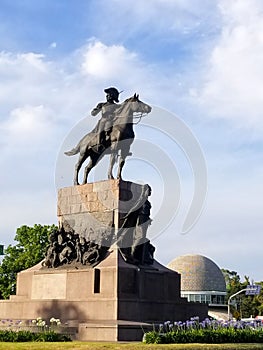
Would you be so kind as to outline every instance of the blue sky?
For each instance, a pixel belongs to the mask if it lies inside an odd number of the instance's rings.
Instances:
[[[176,0],[153,0],[136,2],[128,0],[69,1],[64,0],[8,1],[0,0],[0,126],[1,166],[0,183],[1,241],[6,245],[13,242],[16,228],[24,224],[42,223],[47,224],[56,223],[56,187],[60,185],[56,171],[58,163],[62,162],[69,172],[76,159],[62,159],[63,147],[72,146],[77,139],[92,128],[96,120],[89,117],[90,111],[104,96],[103,89],[111,85],[125,91],[121,94],[122,100],[138,91],[142,100],[155,107],[156,111],[166,120],[166,113],[174,114],[174,122],[151,132],[140,124],[135,130],[139,142],[143,141],[161,150],[160,158],[154,165],[150,154],[136,154],[136,141],[134,146],[135,157],[127,162],[124,174],[125,180],[150,182],[152,187],[153,223],[165,228],[161,235],[153,239],[158,259],[165,265],[176,256],[189,253],[203,254],[213,260],[221,267],[236,271],[242,276],[247,275],[255,280],[263,280],[261,264],[262,227],[263,121],[262,117],[263,97],[263,3],[259,0]],[[207,196],[204,209],[198,221],[187,234],[181,235],[181,229],[192,198],[196,179],[192,172],[193,164],[187,160],[190,152],[184,152],[176,126],[177,119],[186,125],[199,143],[205,158],[208,177]],[[173,177],[166,178],[164,154],[168,156],[177,171],[180,182],[180,202],[175,187],[174,201],[180,203],[170,226],[157,214],[164,205],[173,206],[173,198],[165,198],[162,193],[166,181],[170,182]],[[165,135],[166,128],[175,131],[177,142],[171,142]],[[71,186],[71,174],[66,174],[63,185]],[[106,161],[102,165],[101,175],[107,165]],[[154,116],[146,120],[150,124],[154,121]]]

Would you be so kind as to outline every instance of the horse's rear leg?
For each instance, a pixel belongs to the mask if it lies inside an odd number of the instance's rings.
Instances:
[[[116,161],[117,155],[118,154],[114,152],[112,153],[111,154],[110,159],[110,163],[108,173],[108,179],[112,179],[114,178],[113,175],[113,167]]]
[[[80,154],[79,158],[75,166],[74,179],[74,185],[79,185],[78,179],[79,171],[83,163],[86,159],[88,157],[86,157],[84,153],[84,155]]]

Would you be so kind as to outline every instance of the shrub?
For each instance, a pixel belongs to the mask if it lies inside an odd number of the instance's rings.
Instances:
[[[29,331],[21,330],[17,331],[9,330],[0,330],[0,341],[3,342],[24,342],[35,341],[52,342],[71,341],[71,338],[67,335],[55,333],[55,332],[51,330],[43,332],[38,333],[34,333]]]
[[[261,323],[251,322],[253,323],[245,323],[241,321],[232,321],[228,322],[205,319],[201,323],[197,317],[196,317],[188,321],[184,322],[180,321],[172,323],[169,321],[159,325],[159,331],[151,331],[144,334],[143,342],[148,343],[168,344],[169,343],[263,343],[263,328]]]

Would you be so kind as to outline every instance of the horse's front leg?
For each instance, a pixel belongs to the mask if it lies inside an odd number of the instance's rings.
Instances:
[[[131,143],[129,139],[129,142],[124,143],[122,146],[120,154],[119,165],[117,175],[117,179],[122,179],[122,173],[123,167],[125,163],[127,156],[131,155],[130,150]],[[133,142],[133,139],[132,140]]]
[[[126,157],[127,157],[129,153],[129,148],[128,150],[124,149],[126,150],[122,150],[121,153],[119,160],[119,165],[117,175],[117,179],[122,179],[122,170],[125,163]]]
[[[113,175],[113,167],[116,161],[117,155],[117,153],[113,151],[111,154],[110,158],[110,162],[108,172],[108,179],[112,179],[114,178]]]
[[[87,180],[89,173],[93,167],[93,163],[91,159],[86,167],[85,167],[83,180],[82,184],[86,184],[87,182]]]
[[[91,155],[90,153],[90,161],[86,167],[85,166],[84,174],[83,183],[81,184],[85,184],[87,183],[87,179],[90,172],[97,163],[100,156],[96,153],[92,153]]]

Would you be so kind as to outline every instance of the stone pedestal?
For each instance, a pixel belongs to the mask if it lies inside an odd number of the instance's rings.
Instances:
[[[166,321],[185,320],[193,316],[198,316],[202,319],[207,316],[207,305],[187,302],[185,298],[180,298],[180,275],[155,261],[152,265],[138,266],[126,263],[116,246],[110,248],[106,258],[94,267],[70,265],[57,268],[45,268],[40,264],[19,273],[17,279],[17,293],[6,301],[0,300],[0,319],[33,319],[39,317],[46,319],[53,317],[58,318],[63,322],[76,326],[76,338],[80,340],[99,340],[103,341],[132,340],[142,340],[142,329],[152,329],[152,324]],[[67,188],[59,190],[58,207],[58,215],[60,224],[67,222],[86,237],[90,234],[109,228],[117,229],[123,212],[120,206],[126,204],[121,202],[121,198],[129,199],[131,186],[136,197],[136,189],[138,185],[116,180],[111,180],[98,183]],[[90,215],[102,224],[94,228],[87,219]]]

